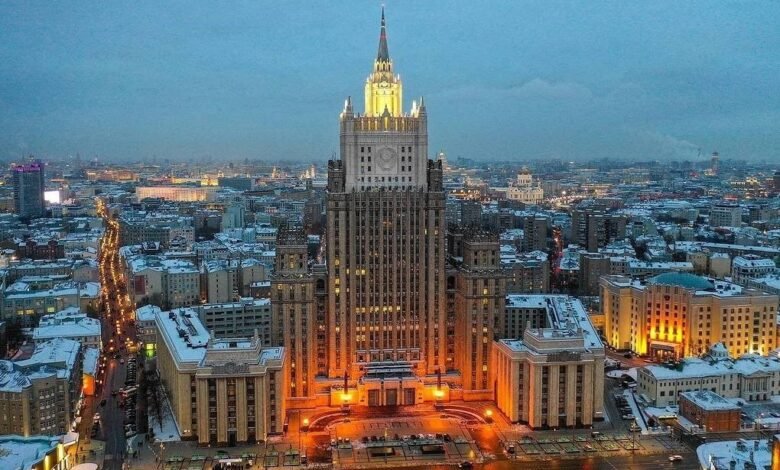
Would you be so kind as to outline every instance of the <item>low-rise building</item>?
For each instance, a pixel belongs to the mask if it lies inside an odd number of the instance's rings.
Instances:
[[[186,260],[154,255],[133,254],[124,249],[120,251],[126,265],[128,284],[128,291],[131,299],[136,305],[150,303],[164,308],[176,308],[198,304],[200,299],[200,273],[193,263]]]
[[[733,432],[740,430],[741,420],[741,408],[734,403],[709,390],[681,392],[679,403],[679,411],[681,416],[707,432]]]
[[[769,274],[759,278],[751,279],[747,281],[747,285],[750,287],[761,290],[778,295],[780,295],[780,274]]]
[[[709,219],[710,225],[714,227],[737,227],[741,226],[742,220],[742,208],[736,204],[720,203],[714,205],[711,209]]]
[[[41,317],[38,327],[34,328],[32,334],[32,338],[36,343],[60,337],[79,341],[83,347],[91,348],[102,349],[102,342],[101,325],[99,320],[87,316],[86,313],[82,313],[77,307],[70,307],[59,312]]]
[[[267,280],[265,266],[256,259],[244,259],[242,260],[213,260],[203,263],[201,278],[201,296],[206,302],[214,304],[232,302],[239,297],[249,296],[251,291],[251,283]]]
[[[739,398],[749,401],[762,401],[780,393],[780,360],[776,355],[768,356],[748,355],[735,359],[729,358],[728,350],[721,342],[713,346],[704,358],[695,357],[687,358],[673,365],[649,365],[639,369],[637,373],[637,390],[648,402],[658,406],[677,405],[681,393],[687,392],[707,390],[727,398]]]
[[[628,263],[628,275],[636,277],[649,276],[665,273],[673,271],[678,272],[694,272],[694,267],[692,262],[652,262],[636,260],[633,260]]]
[[[762,258],[754,256],[747,256],[745,257],[735,257],[732,263],[731,275],[734,282],[741,284],[747,284],[749,280],[766,276],[777,272],[778,270],[774,260],[766,258]]]
[[[516,306],[520,308],[536,309],[543,320],[537,328],[525,328],[521,339],[501,339],[494,344],[492,373],[497,406],[510,421],[527,424],[533,428],[550,428],[590,426],[594,421],[603,419],[604,356],[604,347],[579,300],[566,296],[532,296],[543,298],[539,304]]]
[[[89,282],[84,284],[71,282],[56,284],[50,288],[34,289],[31,285],[21,282],[16,282],[4,290],[2,297],[2,319],[16,319],[21,321],[22,325],[29,327],[34,326],[43,315],[55,313],[70,307],[75,307],[85,311],[93,309],[97,312],[97,305],[99,301],[100,284]]]
[[[4,449],[0,454],[0,468],[11,470],[68,470],[74,466],[73,453],[67,449],[78,441],[70,435],[56,436],[41,436],[41,435],[25,437],[17,435],[2,435],[0,439],[0,449]]]
[[[167,248],[173,240],[183,240],[186,246],[191,246],[194,241],[194,230],[192,217],[186,217],[173,213],[150,213],[139,211],[125,211],[120,214],[119,221],[119,237],[121,245],[136,245],[148,242],[156,242]]]
[[[279,347],[265,348],[257,334],[248,338],[215,339],[210,336],[194,309],[184,308],[155,314],[158,334],[158,354],[157,363],[161,379],[167,392],[176,425],[182,438],[196,440],[201,444],[235,445],[239,443],[254,443],[264,441],[268,435],[282,433],[285,417],[285,387],[287,383],[284,374],[285,350]]]

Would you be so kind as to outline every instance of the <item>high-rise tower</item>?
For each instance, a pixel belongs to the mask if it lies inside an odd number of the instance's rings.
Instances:
[[[370,405],[412,404],[423,399],[422,379],[445,369],[445,300],[444,199],[441,163],[428,160],[427,113],[422,99],[413,103],[408,114],[402,111],[402,81],[394,72],[388,49],[385,19],[383,10],[378,52],[365,86],[365,114],[354,113],[351,99],[347,99],[340,117],[340,160],[329,161],[327,214],[328,306],[328,374],[331,378],[346,377],[351,386],[358,387],[358,395],[351,399]]]
[[[44,170],[44,164],[40,161],[35,161],[27,164],[14,165],[12,169],[14,193],[15,210],[19,217],[28,220],[32,218],[43,217],[45,213],[44,191],[45,187]]]

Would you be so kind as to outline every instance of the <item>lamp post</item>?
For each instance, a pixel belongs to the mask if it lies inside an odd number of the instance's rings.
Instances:
[[[301,442],[301,432],[308,432],[309,420],[308,418],[304,418],[303,421],[303,428],[301,429],[299,425],[299,447],[301,454],[301,460],[306,454],[305,449],[302,447]],[[300,413],[299,416],[300,418]]]

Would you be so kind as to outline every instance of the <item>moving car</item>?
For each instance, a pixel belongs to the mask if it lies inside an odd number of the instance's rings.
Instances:
[[[684,458],[680,455],[672,455],[669,457],[669,461],[672,462],[676,462],[684,460],[682,459]]]

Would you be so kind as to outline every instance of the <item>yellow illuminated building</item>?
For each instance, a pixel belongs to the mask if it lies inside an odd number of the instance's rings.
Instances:
[[[749,353],[766,354],[777,346],[776,310],[779,296],[727,282],[714,280],[686,273],[668,272],[642,281],[621,276],[606,276],[601,279],[601,304],[604,315],[605,335],[609,344],[616,349],[633,351],[640,355],[649,354],[660,359],[685,357],[705,353],[711,344],[722,342],[733,357]]]
[[[374,63],[373,71],[366,80],[365,91],[365,115],[373,117],[387,115],[395,117],[402,115],[402,83],[399,75],[394,75],[392,61],[389,55],[386,37],[385,17],[383,8],[381,23],[380,39],[377,57]]]

